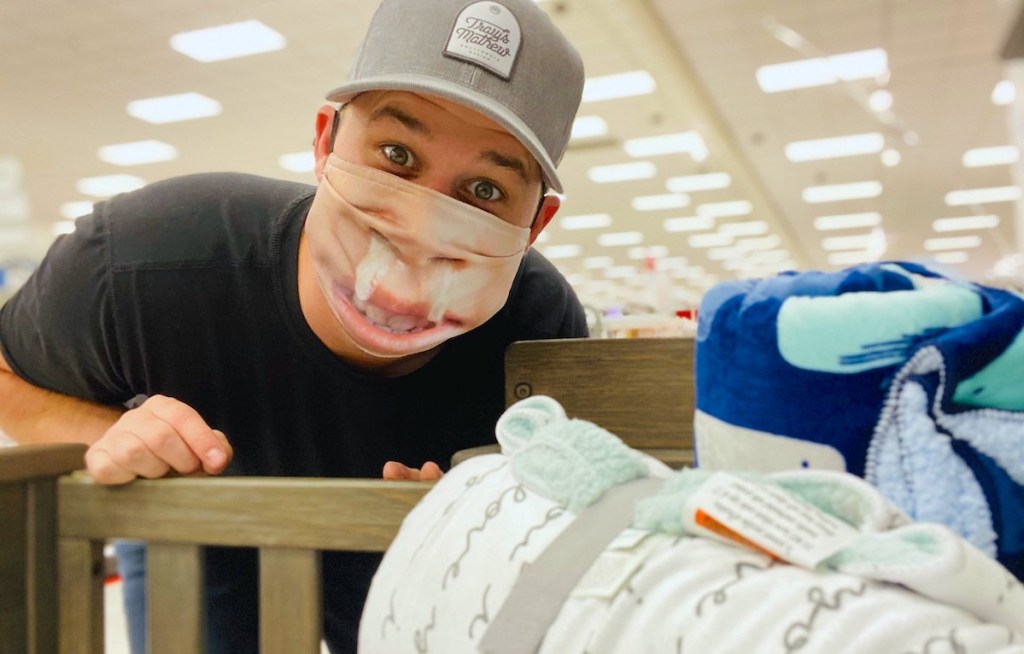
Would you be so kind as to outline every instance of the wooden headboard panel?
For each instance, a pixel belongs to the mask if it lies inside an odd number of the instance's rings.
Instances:
[[[690,338],[647,338],[643,339],[571,339],[516,342],[507,349],[505,360],[505,398],[507,406],[532,395],[548,395],[559,401],[569,416],[593,422],[617,435],[632,447],[650,452],[675,467],[692,464],[694,402],[695,398],[694,365],[694,340]]]

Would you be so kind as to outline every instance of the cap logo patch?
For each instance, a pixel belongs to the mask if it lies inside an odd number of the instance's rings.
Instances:
[[[521,31],[517,18],[505,7],[493,1],[480,1],[469,6],[460,13],[452,30],[444,54],[480,66],[507,80],[511,77],[511,71],[521,45]]]

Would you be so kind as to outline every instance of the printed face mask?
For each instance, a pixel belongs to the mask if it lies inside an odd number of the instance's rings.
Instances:
[[[305,225],[314,271],[335,317],[360,349],[378,357],[399,357],[426,351],[449,339],[481,325],[504,305],[528,242],[529,229],[517,227],[470,205],[387,173],[344,161],[331,153]]]

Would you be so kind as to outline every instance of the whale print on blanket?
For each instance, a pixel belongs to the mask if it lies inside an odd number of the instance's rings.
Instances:
[[[673,472],[591,423],[569,419],[553,399],[534,396],[508,409],[497,426],[503,453],[470,458],[446,474],[408,515],[373,580],[360,627],[359,650],[362,654],[470,654],[476,652],[566,654],[715,654],[901,652],[1024,653],[1024,589],[1005,569],[941,526],[911,524],[868,483],[845,473],[802,471],[750,478],[758,484],[770,484],[850,524],[861,536],[814,570],[788,564],[760,552],[694,534],[680,513],[693,492],[703,488],[712,473],[692,470]],[[573,533],[575,526],[616,491],[644,481],[654,481],[652,495],[638,502],[631,522],[599,549],[549,617],[540,643],[528,646],[513,633],[495,642],[486,638],[510,609],[506,604],[533,565],[568,535],[581,543],[588,534]],[[521,606],[524,633],[538,617],[535,606]],[[541,582],[560,583],[557,573]]]
[[[799,468],[842,470],[865,477],[914,519],[944,523],[1024,578],[1024,299],[1015,293],[951,279],[916,264],[891,262],[863,265],[837,272],[786,273],[773,278],[726,283],[709,290],[701,307],[696,348],[697,408],[695,419],[696,456],[700,467],[769,471]]]

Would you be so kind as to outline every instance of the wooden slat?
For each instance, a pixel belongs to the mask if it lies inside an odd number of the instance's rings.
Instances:
[[[2,484],[0,488],[0,652],[7,646],[13,652],[22,652],[27,650],[28,614],[25,573],[27,556],[26,547],[26,490],[24,484]]]
[[[166,542],[235,546],[272,546],[360,551],[384,551],[393,539],[406,514],[432,486],[428,483],[353,479],[248,478],[182,478],[138,481],[118,487],[103,486],[84,476],[63,477],[59,483],[58,531],[63,535],[97,539],[126,538]]]
[[[507,406],[532,395],[548,395],[560,402],[569,416],[593,422],[622,438],[631,447],[646,450],[665,449],[691,451],[693,446],[693,416],[695,397],[694,368],[694,340],[690,338],[644,338],[640,339],[570,339],[517,342],[508,347],[505,358],[505,397]]]
[[[61,537],[58,546],[58,588],[60,609],[59,616],[59,653],[64,654],[104,654],[103,629],[103,563],[102,542],[79,538]]]
[[[201,654],[204,649],[203,553],[200,547],[196,545],[149,543],[147,547],[147,583],[148,651],[152,654]]]
[[[84,444],[42,444],[38,445],[24,445],[0,448],[0,483],[58,476],[65,473],[84,468],[84,455],[87,448]]]
[[[27,605],[27,634],[29,654],[48,654],[57,651],[57,557],[56,510],[56,481],[49,479],[27,482],[26,525],[27,544],[25,594]]]
[[[285,548],[260,548],[260,654],[318,654],[322,633],[321,556],[316,550]]]

